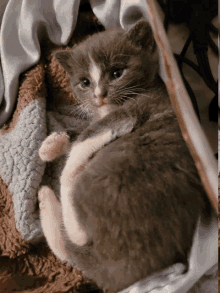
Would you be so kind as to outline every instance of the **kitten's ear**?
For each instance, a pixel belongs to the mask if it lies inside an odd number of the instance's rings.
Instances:
[[[156,48],[156,42],[155,42],[152,29],[149,23],[149,22],[144,19],[140,19],[127,33],[127,38],[135,44],[135,45],[140,46],[149,50],[151,51],[149,52],[154,52]]]
[[[66,70],[69,75],[72,75],[73,73],[72,60],[72,56],[70,51],[64,50],[59,50],[61,51],[57,51],[53,53],[53,54],[62,67]]]

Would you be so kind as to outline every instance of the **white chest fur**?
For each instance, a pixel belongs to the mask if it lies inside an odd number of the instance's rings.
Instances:
[[[85,232],[81,228],[78,222],[76,213],[74,209],[74,205],[72,199],[74,195],[74,185],[76,176],[78,171],[81,166],[85,164],[91,155],[101,148],[107,143],[111,141],[113,137],[111,129],[99,135],[88,139],[82,142],[75,144],[72,148],[68,159],[65,167],[62,174],[61,179],[61,199],[63,218],[65,227],[68,234],[71,240],[75,243],[79,245],[85,244],[87,240],[87,236]]]

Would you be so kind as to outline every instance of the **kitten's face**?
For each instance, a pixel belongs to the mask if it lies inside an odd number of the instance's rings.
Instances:
[[[121,29],[111,30],[96,34],[90,37],[80,44],[74,47],[72,51],[57,51],[55,55],[59,62],[69,74],[72,88],[79,102],[97,118],[103,117],[111,111],[121,105],[129,98],[134,98],[139,93],[146,91],[155,77],[158,69],[158,59],[155,44],[149,24],[145,21],[140,21],[130,30],[126,32]]]

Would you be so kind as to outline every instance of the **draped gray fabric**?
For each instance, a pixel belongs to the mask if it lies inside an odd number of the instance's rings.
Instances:
[[[7,4],[2,20],[0,40],[1,70],[0,117],[0,127],[7,121],[12,113],[17,98],[18,80],[20,74],[38,62],[40,57],[40,41],[43,34],[47,33],[50,40],[58,45],[66,45],[76,25],[78,11],[80,0],[68,0],[64,1],[50,0],[35,0],[37,1],[27,0],[20,1],[14,0],[10,0]],[[3,85],[3,79],[4,81],[4,88]]]

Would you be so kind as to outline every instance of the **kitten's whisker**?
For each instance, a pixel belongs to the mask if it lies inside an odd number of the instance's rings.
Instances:
[[[130,98],[123,96],[125,97],[121,96],[123,97],[119,97],[121,103],[124,104],[124,102],[128,101],[129,99]]]
[[[86,118],[87,120],[89,118],[88,113],[88,112],[87,108],[84,108],[82,112],[82,119]]]
[[[143,91],[147,91],[145,89],[138,86],[131,86],[127,87],[127,86],[129,83],[128,81],[128,83],[123,85],[124,86],[120,87],[116,88],[119,90],[124,90],[124,89],[128,90],[133,89]]]
[[[90,108],[90,101],[88,101],[90,100],[86,101],[81,104],[76,108],[71,111],[71,114],[77,113],[75,114],[78,115],[80,119],[84,119],[85,115],[86,115],[87,120],[89,117],[89,111],[88,111]]]
[[[133,92],[125,92],[125,94],[130,95],[142,95],[143,96],[150,97],[150,94],[139,93]]]
[[[125,92],[125,91],[128,92],[126,91],[133,92],[133,90],[138,90],[135,88],[130,88],[132,89],[126,88],[122,88],[114,90],[118,93]],[[142,91],[143,91],[143,90],[142,89]]]
[[[75,108],[70,111],[70,115],[71,114],[77,113],[76,114],[80,111],[81,111],[81,108],[79,107]]]
[[[136,92],[132,89],[128,90],[130,89],[124,89],[121,91],[117,91],[120,92],[124,92],[131,93],[135,93],[136,94],[141,92]]]
[[[115,100],[118,105],[121,105],[122,104],[122,100],[119,98],[117,96]]]
[[[80,116],[81,116],[84,110],[84,108],[80,108],[77,114]]]
[[[147,90],[147,89],[145,89],[146,83],[144,82],[142,83],[137,84],[139,85],[135,85],[132,87],[138,87],[144,90]],[[156,87],[153,87],[152,89],[152,87],[149,89],[148,90],[156,89]]]
[[[79,113],[79,118],[82,119],[83,113],[84,110],[82,108],[81,111]]]
[[[91,112],[90,107],[91,109],[90,105],[88,105],[85,107],[86,117],[88,120],[91,116]]]
[[[146,94],[145,95],[150,92],[152,92],[152,90],[151,89],[147,90],[143,89],[144,88],[139,88],[134,86],[134,87],[121,88],[118,90],[117,91],[118,95],[120,93],[124,93],[124,92],[128,93],[137,94],[144,94],[142,95]]]
[[[86,102],[82,105],[82,109],[85,114],[86,112],[88,116],[91,106],[91,105],[90,101],[88,101]]]
[[[123,92],[117,95],[122,96],[135,96],[133,95],[137,96],[139,94],[134,93],[136,94],[127,92]]]
[[[116,94],[121,95],[119,94],[130,95],[128,94],[134,95],[138,95],[142,93],[140,92],[135,92],[131,90],[128,90],[124,89],[126,90],[116,91]]]
[[[88,115],[87,111],[84,110],[83,113],[82,117],[83,121],[85,117],[86,121],[88,119]]]
[[[119,88],[124,89],[122,88],[130,89],[134,89],[132,88],[137,89],[139,89],[143,91],[147,91],[146,90],[144,87],[140,87],[141,85],[140,84],[138,85],[131,86],[127,87],[127,86],[130,82],[129,80],[129,82],[125,84],[121,87]]]
[[[137,106],[138,104],[137,100],[131,97],[125,96],[121,96],[120,98],[125,101],[130,100],[134,100],[132,101],[136,102]]]
[[[132,92],[134,91],[128,92],[130,91],[125,91],[124,94],[138,95],[143,94],[139,92]]]

